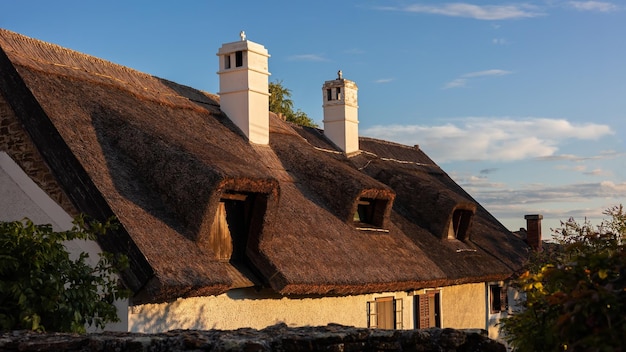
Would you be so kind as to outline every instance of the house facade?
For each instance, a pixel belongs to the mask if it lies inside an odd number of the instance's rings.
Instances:
[[[26,216],[65,229],[72,217],[82,212],[101,220],[116,216],[121,228],[97,240],[99,248],[129,256],[130,269],[119,275],[134,296],[119,305],[123,323],[110,328],[141,332],[154,332],[175,329],[232,329],[242,327],[260,328],[280,322],[295,326],[337,324],[389,329],[408,329],[434,326],[488,329],[494,310],[491,295],[500,294],[495,285],[503,284],[524,262],[529,248],[523,240],[510,232],[458,185],[418,147],[358,136],[358,86],[339,72],[336,78],[323,82],[324,130],[289,124],[268,111],[269,54],[263,46],[245,39],[225,44],[218,50],[220,85],[219,97],[77,52],[0,29],[0,220],[12,220]]]

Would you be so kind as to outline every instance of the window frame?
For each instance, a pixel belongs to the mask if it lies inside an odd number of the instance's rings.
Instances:
[[[389,200],[365,197],[360,197],[357,201],[355,212],[353,214],[352,220],[355,227],[360,230],[373,230],[383,232],[388,232],[388,230],[384,229],[383,230],[385,213]]]
[[[501,284],[488,284],[489,290],[488,292],[489,296],[489,310],[490,314],[500,314],[504,312],[508,312],[509,307],[508,296],[508,289],[507,285]]]
[[[367,328],[376,329],[399,330],[403,329],[403,302],[402,298],[396,298],[393,296],[385,296],[381,297],[378,297],[371,301],[367,301]],[[391,311],[386,312],[393,318],[392,327],[379,327],[379,322],[378,317],[380,316],[379,311],[380,306],[390,302],[392,302]]]

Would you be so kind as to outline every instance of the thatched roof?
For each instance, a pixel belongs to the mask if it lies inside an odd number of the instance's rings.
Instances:
[[[508,231],[419,149],[361,137],[361,154],[349,157],[337,151],[320,130],[295,126],[270,113],[270,145],[252,145],[219,108],[219,97],[82,54],[0,29],[0,98],[5,100],[41,154],[46,165],[76,210],[103,219],[115,214],[122,226],[116,233],[99,240],[106,250],[126,253],[131,258],[131,269],[123,275],[125,283],[135,291],[135,302],[155,302],[187,296],[218,294],[234,287],[265,285],[284,295],[338,295],[414,289],[460,283],[504,279],[520,266],[526,255],[526,244]],[[244,246],[246,261],[222,261],[212,248],[210,235],[221,200],[231,197],[252,199],[251,232]],[[465,209],[474,213],[467,240],[461,241],[445,237],[455,209]],[[364,227],[354,221],[354,213],[369,201],[376,206],[377,222]]]

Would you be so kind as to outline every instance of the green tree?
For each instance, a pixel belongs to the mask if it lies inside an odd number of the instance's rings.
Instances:
[[[84,217],[80,216],[75,219],[73,228],[69,231],[55,232],[50,225],[36,225],[29,219],[10,222],[0,222],[0,330],[25,329],[44,331],[85,332],[85,325],[95,326],[101,328],[108,322],[119,321],[114,303],[116,299],[129,297],[129,292],[118,284],[115,273],[128,267],[126,257],[103,252],[96,266],[92,267],[86,263],[88,253],[81,253],[76,259],[72,259],[62,242],[75,239],[84,240],[92,240],[117,226],[111,221],[101,223],[94,221],[86,222]]]
[[[517,280],[517,285],[525,297],[521,301],[521,310],[503,320],[501,327],[506,339],[519,351],[621,351],[626,345],[626,213],[621,205],[604,211],[609,218],[596,227],[586,220],[581,225],[572,219],[561,224],[561,228],[555,230],[554,238],[557,243],[541,253],[536,254],[531,258],[527,270]]]
[[[271,112],[285,116],[286,120],[303,126],[312,127],[317,127],[313,120],[304,112],[299,109],[294,112],[293,109],[293,102],[291,99],[291,90],[284,87],[282,81],[269,82],[269,91],[270,95],[269,100],[269,108]]]

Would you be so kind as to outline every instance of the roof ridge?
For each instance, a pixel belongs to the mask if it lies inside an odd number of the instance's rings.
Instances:
[[[359,136],[359,139],[375,141],[375,142],[383,144],[392,145],[405,148],[408,149],[415,150],[415,149],[419,150],[420,149],[418,144],[413,145],[415,146],[411,146],[404,144],[400,143],[381,139],[372,137],[363,136]]]
[[[21,57],[30,59],[42,63],[44,63],[81,70],[80,69],[103,76],[109,76],[119,81],[123,80],[95,71],[88,68],[104,67],[119,70],[127,74],[138,75],[148,78],[154,78],[154,76],[126,66],[88,54],[56,44],[47,42],[11,31],[6,29],[0,28],[0,37],[8,46],[2,46],[4,50],[9,51],[14,54]],[[67,63],[61,56],[66,56],[67,59],[77,59],[81,61],[75,61],[76,64],[84,64],[86,61],[93,65],[72,65]],[[31,50],[26,50],[24,43],[25,42],[31,46]],[[30,55],[22,55],[25,51]],[[15,50],[18,45],[21,50]],[[32,50],[33,47],[41,51]],[[95,62],[100,66],[93,66]]]

